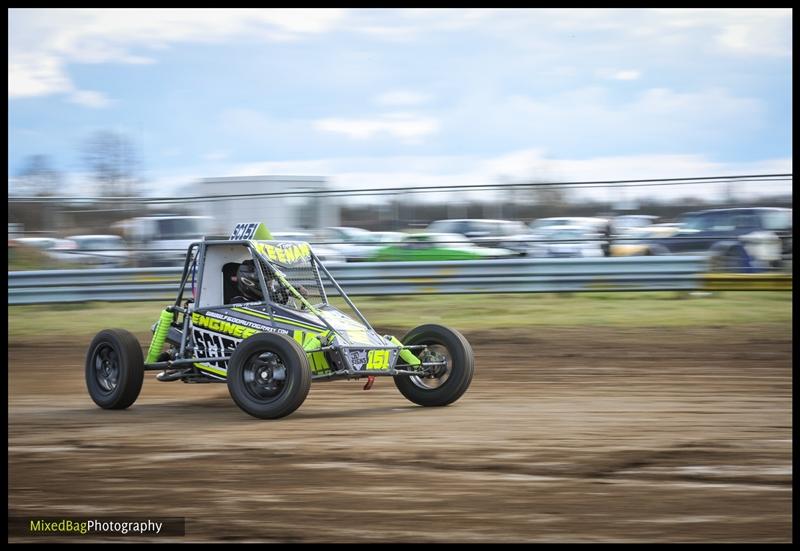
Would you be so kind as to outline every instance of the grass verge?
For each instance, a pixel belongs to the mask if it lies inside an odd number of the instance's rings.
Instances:
[[[423,323],[439,323],[449,325],[464,331],[542,326],[607,326],[630,327],[733,326],[775,324],[791,324],[791,291],[725,292],[699,296],[680,292],[549,294],[458,295],[374,297],[356,297],[352,299],[373,326],[389,328],[410,328]],[[8,314],[9,340],[55,337],[88,337],[103,328],[120,327],[139,334],[147,332],[166,303],[141,302],[137,303],[100,303],[52,305],[9,306]]]

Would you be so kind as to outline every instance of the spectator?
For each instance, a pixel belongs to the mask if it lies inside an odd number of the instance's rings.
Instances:
[[[613,233],[611,220],[608,220],[603,227],[602,232],[603,241],[601,245],[604,257],[609,257],[611,248],[612,233]]]

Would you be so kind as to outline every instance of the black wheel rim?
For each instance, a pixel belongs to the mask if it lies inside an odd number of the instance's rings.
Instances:
[[[116,350],[109,344],[100,344],[95,350],[92,361],[94,369],[94,377],[100,390],[105,393],[109,394],[115,391],[119,382],[120,368],[120,359]]]
[[[432,374],[423,377],[419,376],[410,376],[409,378],[414,385],[422,389],[429,390],[434,390],[439,388],[446,383],[452,373],[453,363],[452,355],[445,345],[440,343],[431,341],[417,344],[426,344],[427,346],[418,356],[423,363],[444,361],[445,365],[434,370]]]
[[[244,385],[249,395],[254,399],[262,403],[274,401],[281,395],[286,387],[288,372],[282,359],[276,353],[269,351],[254,354],[247,360],[242,371]]]
[[[738,252],[734,252],[724,257],[724,270],[728,272],[736,272],[740,270],[744,265],[744,260],[742,254]]]

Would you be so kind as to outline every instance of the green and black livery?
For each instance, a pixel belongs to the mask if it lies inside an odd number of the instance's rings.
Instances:
[[[235,402],[246,412],[260,418],[277,418],[290,414],[303,403],[312,381],[367,378],[366,390],[371,387],[375,377],[391,376],[404,397],[423,406],[444,406],[457,400],[467,390],[475,368],[471,347],[461,333],[443,326],[431,324],[418,327],[401,338],[377,333],[318,259],[308,243],[275,241],[261,224],[239,224],[229,239],[206,239],[189,245],[176,300],[163,310],[153,329],[153,339],[144,358],[133,336],[125,330],[113,329],[100,332],[91,344],[86,359],[86,379],[90,395],[99,406],[110,409],[126,408],[134,402],[141,388],[144,371],[158,370],[157,380],[193,383],[226,383]],[[248,260],[256,267],[263,301],[238,301],[231,283],[234,267]],[[329,301],[329,292],[341,306],[337,308]]]

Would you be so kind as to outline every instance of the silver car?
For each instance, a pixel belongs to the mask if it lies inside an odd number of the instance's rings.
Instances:
[[[130,255],[127,245],[123,239],[116,235],[101,235],[77,235],[67,237],[67,244],[51,254],[56,258],[70,263],[101,268],[112,268],[128,266],[130,259]]]
[[[604,257],[602,234],[585,226],[558,225],[539,228],[536,233],[531,235],[533,239],[530,244],[527,254],[532,257],[574,258],[579,257]]]

